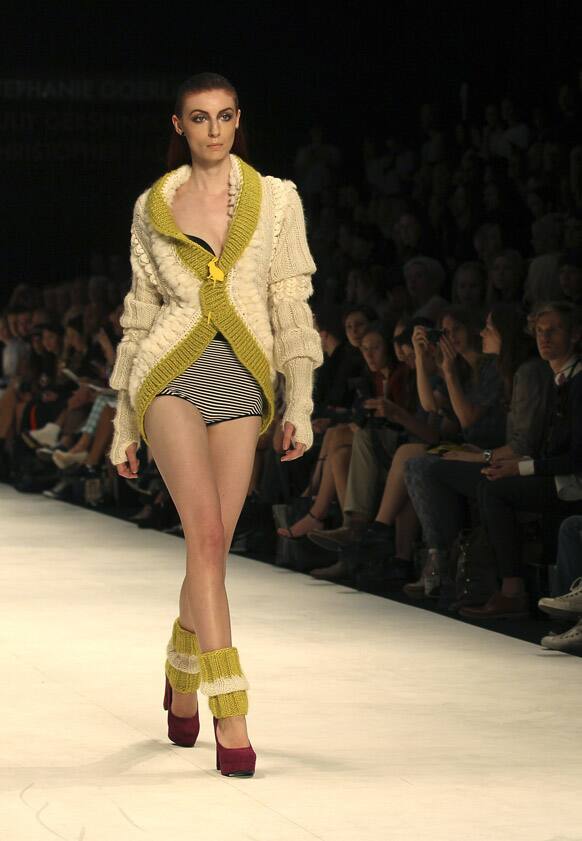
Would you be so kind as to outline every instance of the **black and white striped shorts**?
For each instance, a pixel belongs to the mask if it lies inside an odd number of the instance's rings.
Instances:
[[[255,378],[240,362],[226,339],[214,337],[197,360],[196,360],[182,373],[169,382],[156,396],[170,395],[180,397],[189,401],[199,409],[204,420],[207,425],[246,416],[261,416],[263,408],[263,392]]]

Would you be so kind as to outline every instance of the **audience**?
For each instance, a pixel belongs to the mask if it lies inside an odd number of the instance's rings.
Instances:
[[[335,563],[311,570],[314,577],[351,580],[344,552],[358,552],[358,581],[366,586],[405,584],[405,591],[416,598],[439,594],[439,608],[450,608],[457,595],[451,547],[465,524],[480,524],[489,542],[488,562],[499,585],[484,604],[459,604],[459,615],[475,620],[531,617],[533,606],[525,580],[520,517],[535,519],[544,537],[544,562],[555,572],[545,593],[540,583],[539,608],[555,619],[576,620],[574,628],[545,636],[541,643],[552,649],[582,654],[582,360],[580,349],[582,290],[582,110],[573,86],[564,83],[558,91],[554,115],[537,107],[529,112],[516,97],[490,98],[482,113],[448,124],[438,103],[424,103],[419,109],[419,129],[386,138],[365,137],[355,161],[316,125],[296,155],[294,176],[304,201],[309,239],[317,266],[312,303],[326,361],[314,376],[313,449],[300,464],[279,464],[282,435],[277,421],[259,440],[240,533],[255,509],[261,512],[257,534],[295,543],[301,552],[312,543],[336,553]],[[0,477],[21,490],[63,499],[80,498],[91,505],[121,507],[135,494],[135,524],[180,533],[179,518],[148,448],[142,443],[142,474],[136,482],[121,479],[106,458],[117,398],[108,381],[123,332],[119,322],[130,271],[120,258],[91,255],[92,275],[42,287],[20,282],[0,309]],[[270,506],[307,502],[287,529],[271,526]],[[284,412],[284,381],[278,377],[277,418]],[[536,339],[537,355],[525,324]]]

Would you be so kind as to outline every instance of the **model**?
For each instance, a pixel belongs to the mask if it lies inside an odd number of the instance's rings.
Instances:
[[[313,371],[324,359],[309,303],[315,266],[307,243],[303,207],[294,182],[261,174],[245,161],[237,92],[224,76],[203,72],[185,81],[178,90],[169,155],[169,171],[140,195],[135,204],[131,236],[132,281],[120,320],[123,331],[109,385],[118,391],[113,440],[108,455],[121,477],[136,478],[139,466],[136,453],[141,437],[147,444],[179,514],[186,542],[186,572],[179,597],[179,609],[166,650],[164,709],[168,710],[168,737],[176,744],[193,747],[199,731],[197,688],[210,699],[217,748],[217,768],[224,775],[253,776],[257,759],[246,729],[249,684],[232,641],[225,580],[227,556],[249,484],[258,438],[274,419],[274,390],[278,371],[285,376],[286,409],[282,421],[284,462],[301,457],[313,442],[311,423]]]

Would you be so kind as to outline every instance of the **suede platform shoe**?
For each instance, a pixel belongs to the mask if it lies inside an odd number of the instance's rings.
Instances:
[[[184,747],[194,747],[200,730],[199,709],[193,717],[180,717],[173,714],[171,709],[172,697],[172,688],[166,675],[165,693],[163,705],[164,709],[168,711],[168,737],[174,744]]]
[[[255,774],[256,760],[256,754],[250,742],[248,746],[236,748],[226,748],[219,742],[217,730],[218,719],[213,717],[214,730],[216,745],[216,767],[224,776],[241,777],[251,777]]]

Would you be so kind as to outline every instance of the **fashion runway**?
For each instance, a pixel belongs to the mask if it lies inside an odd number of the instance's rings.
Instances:
[[[206,698],[200,694],[201,734],[194,749],[180,748],[168,742],[163,700],[165,647],[170,635],[185,563],[183,540],[40,495],[28,496],[0,484],[1,583],[0,644],[2,668],[0,838],[15,841],[56,838],[80,841],[186,838],[204,841],[309,841],[378,841],[479,841],[579,841],[582,837],[579,798],[582,758],[578,709],[582,692],[581,660],[448,618],[234,555],[230,557],[227,581],[234,639],[250,684],[248,730],[257,755],[257,774],[251,779],[224,778],[215,770],[212,721]]]

